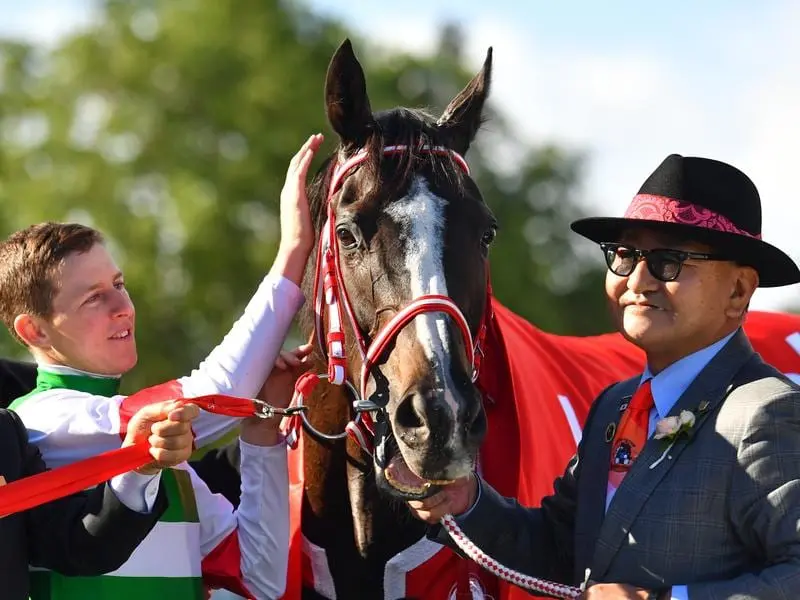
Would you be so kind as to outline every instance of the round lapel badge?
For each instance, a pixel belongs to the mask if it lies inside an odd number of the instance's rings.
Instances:
[[[605,440],[608,444],[613,440],[616,430],[616,425],[613,421],[607,425],[605,436]]]

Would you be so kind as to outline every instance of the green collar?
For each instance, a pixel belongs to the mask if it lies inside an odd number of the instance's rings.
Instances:
[[[118,394],[121,379],[113,377],[103,377],[78,374],[68,374],[56,373],[39,368],[37,372],[36,391],[43,391],[53,389],[69,389],[89,393],[94,395],[105,396],[109,397]]]

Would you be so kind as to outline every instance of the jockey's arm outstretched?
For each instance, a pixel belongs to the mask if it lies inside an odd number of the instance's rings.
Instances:
[[[137,359],[134,337],[135,312],[121,273],[107,251],[100,232],[78,224],[41,223],[14,234],[0,245],[0,307],[5,324],[31,351],[38,365],[37,388],[12,404],[27,426],[31,441],[39,447],[49,467],[68,464],[118,447],[130,418],[142,404],[179,397],[190,398],[214,393],[255,398],[271,371],[295,315],[305,299],[299,287],[314,238],[305,191],[308,167],[323,138],[312,136],[292,160],[281,196],[281,240],[276,260],[242,314],[219,345],[187,376],[126,396],[118,394],[120,376],[135,366]],[[234,418],[203,412],[193,423],[197,448],[209,444],[242,422],[241,446],[242,500],[237,511],[221,495],[213,495],[187,464],[174,472],[170,502],[171,509],[120,572],[102,577],[105,583],[85,581],[62,597],[127,598],[135,587],[137,597],[200,598],[200,571],[208,584],[261,598],[280,596],[285,582],[288,547],[288,481],[285,446],[278,435],[278,419],[263,420]],[[288,403],[288,393],[275,400]],[[70,586],[62,581],[52,591]]]

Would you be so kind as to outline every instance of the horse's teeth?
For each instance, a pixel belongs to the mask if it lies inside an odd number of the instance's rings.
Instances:
[[[430,487],[430,483],[427,482],[423,485],[419,487],[415,487],[406,485],[399,482],[392,477],[391,474],[384,470],[384,475],[386,479],[392,487],[401,492],[405,493],[418,494],[423,492]]]

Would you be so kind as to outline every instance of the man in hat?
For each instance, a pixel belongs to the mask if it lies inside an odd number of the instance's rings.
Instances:
[[[504,565],[530,575],[571,584],[587,583],[583,597],[592,600],[627,598],[669,599],[800,598],[800,388],[758,357],[741,329],[754,289],[800,282],[800,269],[785,253],[761,240],[761,203],[755,186],[743,172],[719,161],[670,155],[645,182],[622,218],[586,218],[572,224],[573,230],[599,244],[608,266],[606,293],[620,333],[646,353],[647,365],[641,376],[612,385],[597,398],[587,418],[579,449],[540,508],[528,508],[502,497],[476,475],[456,482],[428,499],[408,503],[417,516],[435,525],[444,514],[454,514],[465,534],[486,553]],[[444,530],[436,526],[430,535],[446,545],[455,545]]]

